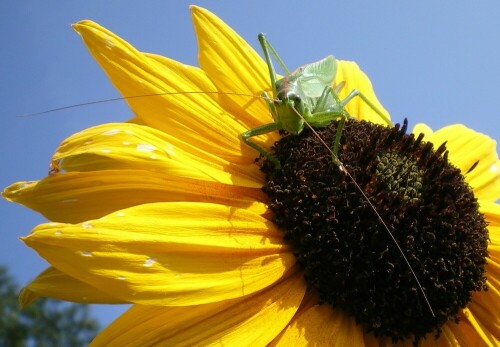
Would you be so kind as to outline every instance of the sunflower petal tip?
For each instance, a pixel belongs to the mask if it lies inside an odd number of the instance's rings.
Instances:
[[[195,13],[199,13],[206,12],[204,13],[209,13],[211,12],[202,7],[195,5],[190,5],[189,8],[191,12]]]
[[[82,35],[82,33],[86,30],[95,30],[95,28],[99,25],[93,21],[88,19],[84,19],[70,25],[78,34]]]
[[[82,21],[79,21],[79,22],[71,24],[72,29],[79,35],[82,36],[83,26]]]
[[[31,290],[25,287],[19,292],[18,302],[21,309],[24,309],[33,303],[33,302],[38,296]]]
[[[190,9],[192,17],[196,20],[196,19],[200,20],[201,19],[206,19],[214,21],[220,20],[217,16],[205,8],[194,5],[190,5],[189,9]]]

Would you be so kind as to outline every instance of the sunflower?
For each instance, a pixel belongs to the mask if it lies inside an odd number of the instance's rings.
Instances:
[[[97,336],[91,346],[208,345],[298,345],[366,346],[409,345],[468,346],[499,345],[500,333],[500,207],[494,202],[500,197],[499,164],[495,141],[462,125],[453,125],[434,131],[420,123],[407,135],[407,122],[389,128],[371,108],[356,98],[347,105],[347,111],[357,119],[347,122],[342,132],[339,156],[344,166],[341,171],[308,129],[297,136],[264,135],[257,138],[263,148],[274,148],[273,155],[280,160],[283,169],[275,170],[269,162],[255,161],[258,153],[240,141],[242,132],[270,122],[269,108],[260,97],[252,97],[271,90],[267,66],[255,51],[219,18],[202,8],[191,7],[198,40],[200,69],[156,55],[139,52],[119,37],[92,21],[82,21],[73,26],[119,91],[124,95],[137,117],[128,122],[99,125],[76,134],[63,141],[52,157],[50,174],[38,182],[17,182],[4,190],[3,197],[38,211],[53,222],[38,225],[23,241],[52,265],[22,290],[19,300],[24,307],[40,296],[81,303],[132,303],[132,307]],[[353,62],[338,61],[336,83],[345,82],[340,98],[353,89],[360,90],[381,110],[369,80]],[[338,124],[334,122],[318,133],[331,143]],[[386,231],[393,231],[401,252]],[[362,197],[356,185],[360,185],[369,198]]]

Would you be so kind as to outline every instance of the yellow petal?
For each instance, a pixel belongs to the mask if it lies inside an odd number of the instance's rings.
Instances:
[[[328,305],[316,305],[306,310],[299,312],[291,323],[284,332],[273,342],[272,346],[343,346],[364,346],[364,340],[362,327],[356,324],[354,319],[349,317],[339,310],[334,310]]]
[[[458,324],[451,322],[446,323],[443,327],[443,331],[448,331],[454,336],[456,343],[452,346],[488,346],[484,341],[478,334],[473,325],[468,321],[463,313],[459,314],[460,320]],[[447,346],[444,343],[443,346]],[[437,341],[439,344],[440,340]]]
[[[412,133],[416,135],[418,137],[419,134],[422,133],[427,137],[434,133],[433,132],[431,128],[427,125],[423,123],[417,123],[414,127]]]
[[[220,203],[244,208],[250,205],[255,201],[265,201],[264,193],[258,188],[248,188],[167,175],[163,173],[143,170],[123,169],[125,170],[108,170],[84,172],[70,172],[51,175],[39,181],[29,182],[18,182],[6,188],[3,193],[4,198],[14,202],[19,203],[40,213],[50,220],[59,222],[74,223],[82,222],[86,220],[99,218],[114,211],[137,205],[154,202],[181,201],[191,201]]]
[[[460,346],[498,346],[500,341],[494,336],[487,329],[468,308],[465,308],[460,316],[460,324],[448,323],[448,325],[460,342]]]
[[[500,164],[496,148],[496,141],[485,135],[474,131],[460,124],[448,126],[440,129],[425,138],[428,141],[432,142],[436,148],[447,141],[447,148],[449,151],[449,160],[462,171],[466,178],[466,180],[472,187],[477,198],[491,201],[495,201],[500,198]],[[477,161],[477,165],[471,172],[467,173],[473,166]]]
[[[352,90],[357,89],[366,96],[375,107],[383,113],[388,120],[390,120],[390,115],[378,100],[376,96],[370,81],[366,75],[358,66],[355,62],[347,61],[337,60],[337,74],[335,80],[335,84],[337,85],[343,82],[345,83],[338,96],[342,99],[345,98]],[[386,121],[380,116],[365,102],[360,97],[356,97],[347,104],[346,108],[349,114],[359,120],[365,120],[379,124],[388,125]]]
[[[23,241],[35,250],[52,265],[62,271],[122,300],[151,305],[182,306],[216,302],[247,295],[273,284],[294,268],[295,258],[289,246],[283,245],[282,232],[266,219],[260,216],[265,205],[241,209],[231,206],[202,203],[179,203],[146,204],[119,211],[100,219],[77,224],[67,224],[51,223],[39,225]]]
[[[494,259],[500,259],[500,241],[499,243],[500,236],[499,238],[500,232],[500,227],[489,227],[490,236],[491,242],[489,246],[488,245],[489,258]],[[500,273],[497,275],[499,279],[500,281]],[[492,234],[495,233],[495,235]]]
[[[488,223],[490,227],[493,226],[500,226],[500,205],[496,203],[482,200],[479,200],[480,210],[480,212],[484,214],[485,218]]]
[[[247,187],[260,188],[264,180],[263,175],[254,165],[235,165],[210,153],[197,148],[195,144],[191,145],[191,151],[185,151],[178,145],[178,139],[174,136],[169,135],[150,127],[127,123],[111,123],[96,126],[75,134],[63,141],[53,156],[53,166],[66,171],[82,171],[130,169],[155,171],[162,173],[167,176],[189,178],[193,179]]]
[[[494,263],[495,260],[500,260],[500,205],[492,202],[488,202],[480,200],[479,203],[480,206],[479,211],[483,214],[485,219],[488,224],[488,227],[490,243],[488,247],[489,258],[487,267],[489,272],[487,275],[490,280],[495,280],[500,281],[500,265]],[[497,271],[493,273],[492,271]]]
[[[295,275],[254,295],[213,304],[185,307],[134,306],[104,330],[92,343],[91,347],[104,346],[263,346],[267,345],[289,322],[297,310],[304,295],[306,287],[301,275]]]
[[[488,272],[487,275],[490,282],[495,283],[496,283],[498,287],[498,283],[500,283],[500,257],[493,256],[490,254],[488,258],[488,263],[486,267]]]
[[[239,136],[246,129],[231,115],[225,112],[212,97],[205,93],[217,92],[215,88],[202,70],[176,62],[166,58],[160,58],[139,52],[125,41],[106,29],[91,21],[82,21],[74,25],[75,30],[80,34],[91,53],[107,74],[116,88],[126,97],[131,97],[127,101],[138,117],[146,124],[176,136],[182,141],[189,144],[196,144],[200,147],[209,149],[211,153],[230,160],[251,162],[255,156],[254,151],[241,143]],[[141,97],[132,97],[153,95],[157,96]],[[164,95],[156,94],[168,93]]]
[[[472,346],[498,346],[498,341],[492,336],[488,337],[480,332],[477,332],[475,324],[472,324],[467,317],[471,317],[468,310],[467,313],[460,313],[460,322],[457,324],[450,321],[445,324],[441,329],[442,330],[438,339],[436,341],[434,332],[427,334],[418,344],[419,347],[449,347]],[[376,338],[371,334],[365,334],[365,346],[370,347],[410,347],[414,346],[411,339],[407,339],[394,344],[392,343],[390,338]]]
[[[451,347],[460,347],[461,345],[459,341],[456,337],[453,331],[450,329],[449,324],[456,324],[454,323],[448,323],[443,326],[439,339],[435,340],[434,334],[428,334],[423,342],[422,340],[421,347],[425,347],[427,346],[432,347],[436,346]]]
[[[262,125],[273,121],[266,103],[263,99],[254,98],[250,96],[261,96],[262,92],[271,90],[271,84],[267,65],[249,44],[244,40],[231,28],[212,13],[202,8],[191,6],[192,15],[198,41],[199,55],[199,61],[200,65],[214,83],[219,91],[245,94],[249,96],[229,95],[220,94],[219,99],[225,104],[228,109],[235,113],[248,129]]]
[[[470,311],[482,325],[490,341],[492,340],[500,343],[498,339],[500,336],[500,318],[499,314],[500,310],[500,291],[495,287],[490,280],[488,283],[488,290],[478,293],[474,296],[473,301],[468,307]]]
[[[120,300],[99,290],[98,289],[67,275],[52,267],[49,267],[41,273],[31,282],[21,290],[19,300],[21,307],[26,307],[38,297],[46,297],[66,301],[89,304],[122,304],[128,302]]]
[[[493,288],[492,290],[496,293],[500,293],[500,258],[496,258],[495,260],[488,259],[488,262],[485,267],[486,271],[488,288],[489,287]],[[495,307],[500,304],[500,302],[496,302]],[[477,294],[480,295],[480,293]],[[498,246],[498,241],[497,244]]]
[[[500,259],[500,211],[497,211],[496,216],[497,219],[495,221],[491,221],[488,227],[490,241],[490,245],[488,247],[489,257],[495,257],[496,259]],[[490,214],[485,215],[487,221],[489,221]],[[498,280],[500,281],[500,271],[497,276]],[[500,210],[500,209],[497,204],[497,210]]]

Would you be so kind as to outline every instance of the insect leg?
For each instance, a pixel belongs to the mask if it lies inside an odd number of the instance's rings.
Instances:
[[[259,41],[263,50],[267,63],[272,74],[271,79],[274,87],[276,80],[276,73],[271,61],[269,51],[273,55],[283,71],[286,75],[290,75],[290,71],[289,71],[284,63],[275,50],[265,37],[265,34],[262,33],[258,35]],[[273,78],[274,75],[274,80]],[[272,72],[271,71],[272,68]]]
[[[273,119],[278,119],[278,112],[273,101],[265,91],[263,93],[262,91],[262,96],[266,102],[269,108],[272,115]]]
[[[255,143],[249,140],[250,137],[261,135],[281,129],[281,124],[274,122],[276,123],[271,123],[260,126],[249,130],[241,134],[243,141],[248,145],[256,150],[262,155],[269,160],[274,164],[276,168],[280,168],[280,164],[279,161],[264,149]]]
[[[269,71],[273,94],[276,98],[277,93],[276,88],[276,74],[269,52],[269,45],[266,39],[264,34],[260,33],[262,34],[257,35],[262,48],[268,67]]]
[[[340,142],[341,135],[343,127],[345,123],[346,117],[341,117],[341,118],[338,124],[336,132],[334,144],[332,150],[333,151],[332,155],[332,159],[335,164],[339,166],[340,162],[338,158],[338,153]]]
[[[330,124],[334,119],[342,117],[346,118],[350,117],[348,113],[345,110],[344,106],[340,100],[332,87],[328,86],[324,90],[321,95],[317,100],[312,111],[308,113],[306,111],[304,115],[305,120],[315,127],[324,127]]]
[[[340,91],[341,91],[345,84],[345,81],[341,81],[334,89],[334,93],[338,95]]]
[[[388,124],[386,125],[392,126],[392,123],[388,117],[377,107],[363,94],[362,94],[359,90],[355,89],[351,91],[347,97],[340,101],[341,105],[344,106],[351,100],[355,97],[358,96],[374,111]],[[333,90],[332,88],[332,92],[333,94]]]
[[[346,111],[341,107],[339,108],[335,108],[331,110],[321,112],[317,112],[310,115],[304,115],[305,120],[312,125],[316,127],[321,127],[326,126],[331,123],[334,119],[340,119],[340,120],[337,126],[335,138],[332,149],[332,158],[335,164],[340,164],[338,157],[338,153],[340,142],[341,135],[343,127],[345,123],[346,119],[350,117]]]
[[[314,114],[322,112],[327,109],[334,103],[340,104],[340,101],[336,95],[336,93],[331,93],[330,89],[332,88],[330,87],[325,87],[321,95],[317,100],[313,110],[312,109],[312,114]],[[333,101],[332,99],[333,96]]]
[[[336,92],[344,86],[341,84],[335,89],[327,87],[318,100],[318,109],[321,109],[328,105],[327,98],[325,92],[329,93],[333,99],[329,102],[334,105],[338,103],[340,107],[338,110],[328,112],[319,112],[314,114],[315,122],[324,122],[324,120],[332,119],[336,117],[340,117],[340,121],[337,128],[334,144],[332,149],[333,153],[332,157],[334,162],[337,163],[338,159],[337,160],[341,134],[346,118],[350,117],[345,109],[345,105],[355,97],[358,96],[373,110],[390,126],[392,126],[392,124],[385,114],[379,109],[363,94],[356,89],[352,90],[347,97],[340,101]]]

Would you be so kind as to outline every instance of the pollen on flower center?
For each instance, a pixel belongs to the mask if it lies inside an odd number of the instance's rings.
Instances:
[[[390,336],[394,341],[413,337],[417,341],[428,332],[439,334],[441,326],[448,320],[455,320],[459,310],[467,305],[473,292],[485,289],[484,266],[486,262],[488,235],[484,218],[479,212],[476,198],[459,170],[448,162],[445,143],[435,150],[430,142],[423,142],[423,136],[406,135],[407,122],[401,127],[388,128],[366,122],[348,121],[342,131],[339,159],[367,195],[395,237],[422,285],[436,316],[433,317],[411,272],[398,249],[368,203],[351,180],[333,162],[330,154],[318,140],[307,130],[296,136],[286,136],[275,144],[274,155],[281,163],[281,169],[276,171],[268,161],[262,166],[268,180],[263,190],[269,197],[269,208],[275,212],[275,223],[284,229],[284,238],[296,248],[297,262],[303,269],[308,286],[319,293],[321,302],[344,310],[376,335]],[[318,132],[326,143],[334,144],[336,122]]]
[[[377,156],[378,163],[376,167],[376,177],[387,182],[387,190],[395,196],[401,196],[406,203],[418,200],[421,196],[423,171],[419,169],[415,162],[410,158],[399,153],[383,152]]]

